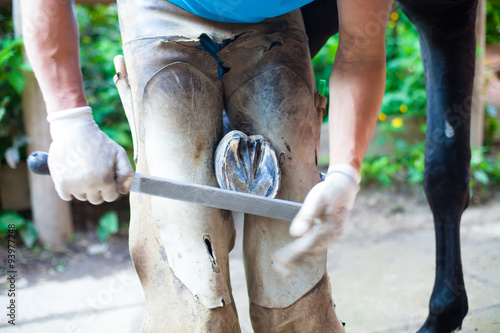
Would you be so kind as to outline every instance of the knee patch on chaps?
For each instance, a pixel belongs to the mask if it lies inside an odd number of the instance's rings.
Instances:
[[[316,161],[316,152],[319,140],[323,109],[317,107],[314,89],[314,78],[306,41],[293,34],[287,33],[264,34],[256,33],[249,33],[241,36],[218,53],[224,64],[230,68],[223,78],[226,110],[233,129],[242,131],[248,135],[262,135],[270,141],[277,154],[281,170],[281,187],[277,198],[302,202],[309,191],[320,179]],[[326,253],[315,260],[299,266],[292,276],[284,277],[273,269],[272,254],[293,239],[288,232],[289,222],[247,215],[245,219],[244,244],[245,260],[250,301],[259,306],[269,308],[286,308],[299,299],[314,287],[325,273]]]
[[[222,99],[219,87],[197,68],[186,63],[176,62],[162,67],[147,82],[143,90],[136,94],[135,103],[140,107],[136,113],[139,147],[138,171],[161,177],[213,186],[217,186],[213,170],[213,156],[216,145],[222,134]],[[147,256],[149,251],[162,251],[162,259],[171,269],[174,276],[193,294],[194,298],[208,308],[220,307],[232,303],[229,284],[228,254],[234,244],[234,226],[230,212],[161,198],[138,195],[132,207],[141,223],[152,224],[156,227],[159,244],[146,244],[145,248],[133,249],[142,253],[133,255],[135,261],[139,255]],[[162,276],[154,277],[156,283],[162,284]],[[131,228],[131,237],[142,238],[141,234],[133,233]]]

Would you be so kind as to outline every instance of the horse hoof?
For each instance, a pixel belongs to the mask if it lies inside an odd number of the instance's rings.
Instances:
[[[433,320],[428,317],[426,321],[423,325],[417,332],[418,333],[451,333],[456,331],[460,331],[462,327],[462,320],[460,320],[460,324],[454,328],[447,327],[450,325],[444,325],[446,327],[443,327],[443,325],[436,324],[433,323]]]
[[[218,183],[221,188],[273,198],[276,196],[279,190],[281,175],[278,160],[276,154],[269,141],[261,135],[256,135],[248,136],[242,132],[234,130],[225,135],[219,144],[215,153],[215,172]]]
[[[461,329],[463,320],[468,312],[467,295],[464,293],[457,295],[459,296],[438,300],[441,298],[435,297],[431,297],[430,308],[429,314],[424,324],[416,333],[450,333]]]

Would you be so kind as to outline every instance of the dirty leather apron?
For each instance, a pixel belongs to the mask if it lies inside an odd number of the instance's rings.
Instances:
[[[215,149],[222,136],[222,110],[226,110],[232,128],[250,135],[260,134],[269,139],[279,158],[282,176],[278,198],[302,202],[308,192],[320,179],[317,169],[317,151],[323,113],[316,106],[314,76],[302,18],[299,10],[255,24],[222,23],[200,18],[164,0],[117,0],[125,61],[132,95],[133,115],[131,125],[136,141],[136,172],[217,187],[213,162]],[[146,300],[146,314],[142,332],[239,332],[239,325],[230,285],[228,254],[234,245],[235,231],[231,212],[131,192],[130,253],[144,289]],[[343,327],[335,315],[326,268],[326,253],[296,268],[290,276],[285,277],[274,271],[271,255],[292,240],[288,232],[289,222],[248,215],[245,220],[243,245],[252,324],[256,332],[343,332]]]

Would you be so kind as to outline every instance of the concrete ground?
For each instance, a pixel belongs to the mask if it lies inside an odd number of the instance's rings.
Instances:
[[[347,323],[347,332],[415,332],[426,318],[428,301],[432,288],[434,276],[434,236],[430,213],[422,197],[415,199],[396,194],[379,195],[373,191],[360,194],[354,213],[342,239],[330,247],[328,267],[339,318]],[[18,287],[16,327],[8,325],[5,314],[8,300],[4,289],[0,296],[0,308],[4,309],[0,317],[0,331],[5,332],[94,332],[140,332],[141,322],[144,312],[144,299],[141,287],[130,262],[125,267],[98,278],[89,274],[67,281],[51,281]],[[497,199],[486,205],[469,208],[463,216],[461,235],[463,263],[470,310],[463,324],[462,332],[500,332],[500,203]],[[248,314],[248,307],[241,249],[241,236],[242,224],[240,215],[237,219],[238,237],[236,247],[231,254],[231,274],[235,299],[238,309],[243,332],[252,332]]]

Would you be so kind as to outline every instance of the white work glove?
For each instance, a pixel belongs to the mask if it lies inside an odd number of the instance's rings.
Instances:
[[[74,197],[79,200],[89,202],[96,205],[105,201],[110,202],[116,200],[120,193],[125,194],[129,192],[133,171],[124,149],[102,132],[94,121],[91,108],[87,106],[51,113],[47,118],[50,124],[50,130],[53,141],[50,146],[48,162],[50,172],[57,192],[62,199],[68,201]]]
[[[353,207],[356,195],[359,190],[360,175],[350,164],[337,164],[330,167],[325,180],[313,187],[306,197],[302,207],[290,225],[290,235],[300,237],[274,253],[275,268],[287,275],[295,265],[310,260],[314,260],[317,255],[325,252],[330,243],[337,239],[342,233],[343,227],[348,218]]]

